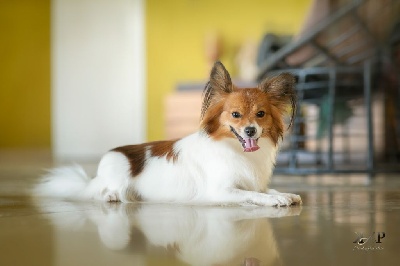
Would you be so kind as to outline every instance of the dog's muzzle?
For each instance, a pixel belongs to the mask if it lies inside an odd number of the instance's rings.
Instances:
[[[230,128],[233,133],[237,138],[241,144],[244,150],[244,152],[253,152],[258,150],[259,148],[258,143],[257,145],[258,139],[251,138],[244,138],[237,133],[235,129],[231,126],[230,127]],[[250,135],[255,135],[253,134],[247,134]]]

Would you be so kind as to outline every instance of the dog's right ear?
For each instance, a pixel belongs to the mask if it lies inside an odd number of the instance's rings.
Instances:
[[[210,78],[209,82],[206,85],[203,94],[203,100],[201,114],[201,118],[203,118],[205,113],[211,104],[216,95],[226,94],[227,93],[231,93],[233,89],[231,78],[228,72],[224,66],[220,61],[216,61],[211,71]]]
[[[212,88],[216,90],[218,92],[223,92],[228,93],[232,92],[232,83],[231,78],[228,72],[224,66],[220,61],[216,61],[211,71],[210,77],[210,81],[209,82]]]

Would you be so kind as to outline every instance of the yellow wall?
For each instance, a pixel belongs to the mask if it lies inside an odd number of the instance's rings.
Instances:
[[[265,32],[272,32],[280,34],[292,34],[298,31],[311,0],[245,0],[241,1],[225,0],[170,0],[166,1],[154,0],[147,0],[146,10],[147,52],[147,90],[148,140],[155,140],[164,138],[164,125],[163,100],[164,96],[174,90],[177,82],[186,81],[201,81],[206,79],[209,71],[204,53],[205,36],[211,32],[217,32],[221,35],[223,43],[223,52],[221,60],[225,64],[229,71],[234,71],[232,62],[236,51],[242,42],[249,40],[259,42]]]
[[[147,81],[147,96],[148,140],[164,139],[164,125],[163,100],[164,96],[174,90],[177,83],[183,81],[204,81],[209,71],[204,54],[204,37],[211,32],[219,32],[223,42],[223,54],[221,59],[230,71],[235,71],[232,61],[236,51],[242,42],[249,39],[258,42],[265,32],[292,34],[298,30],[307,8],[312,0],[248,0],[244,1],[220,0],[146,0]],[[9,147],[50,147],[50,0],[19,0],[17,1],[0,1],[0,148]]]
[[[26,0],[8,1],[0,1],[0,130],[0,148],[23,147],[50,147],[50,0]]]

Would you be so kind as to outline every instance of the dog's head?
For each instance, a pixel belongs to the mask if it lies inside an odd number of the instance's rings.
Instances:
[[[259,149],[257,143],[260,138],[269,138],[275,145],[283,135],[284,130],[283,115],[291,108],[291,121],[289,127],[292,123],[296,107],[295,86],[295,78],[290,73],[284,73],[272,78],[262,81],[257,88],[248,88],[238,89],[233,85],[229,74],[221,62],[216,62],[211,70],[210,79],[204,90],[201,114],[201,128],[211,137],[215,139],[230,138],[237,138],[239,143],[243,146],[245,152],[251,152]]]

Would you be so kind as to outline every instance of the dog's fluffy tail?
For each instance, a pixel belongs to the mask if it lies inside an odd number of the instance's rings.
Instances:
[[[91,179],[80,165],[75,165],[73,166],[56,168],[51,170],[49,170],[48,174],[44,176],[41,182],[33,189],[33,193],[35,196],[46,197],[53,197],[67,199],[73,199],[77,200],[86,198],[86,191]]]

